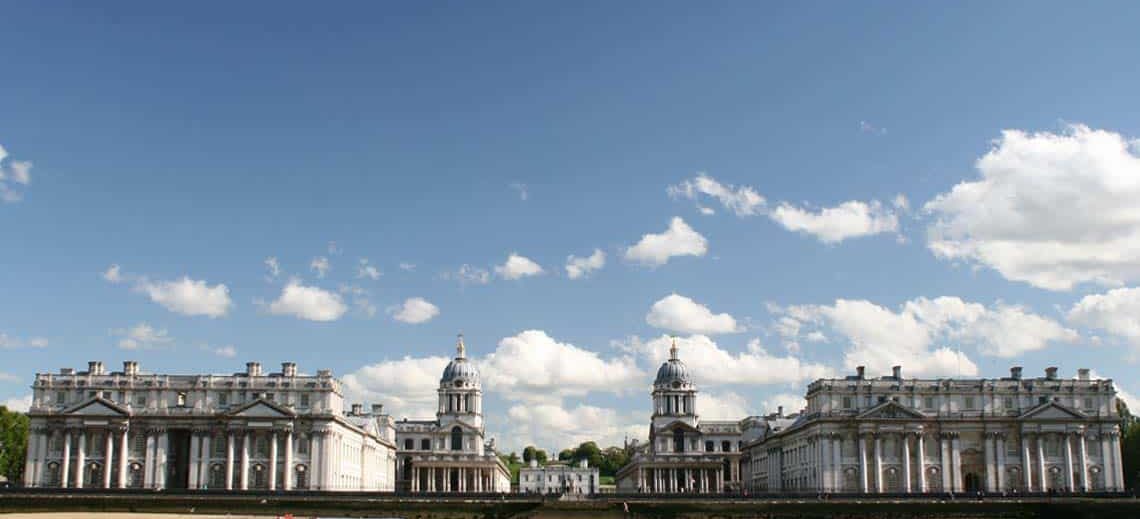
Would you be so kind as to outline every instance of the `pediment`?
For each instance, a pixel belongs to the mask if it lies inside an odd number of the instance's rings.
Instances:
[[[295,413],[290,410],[263,399],[258,399],[235,410],[229,413],[230,416],[241,418],[287,418],[295,416]]]
[[[1061,405],[1055,402],[1049,402],[1030,410],[1018,417],[1023,420],[1029,419],[1062,420],[1085,419],[1088,417],[1077,411]]]
[[[667,424],[657,428],[657,431],[662,432],[671,432],[679,428],[687,432],[700,433],[699,429],[683,421],[678,420]]]
[[[99,397],[95,397],[72,408],[63,413],[71,416],[83,416],[124,417],[129,415],[129,412],[115,404]]]
[[[921,412],[907,407],[899,403],[889,399],[888,401],[871,408],[858,415],[858,418],[883,419],[920,419],[926,417]]]

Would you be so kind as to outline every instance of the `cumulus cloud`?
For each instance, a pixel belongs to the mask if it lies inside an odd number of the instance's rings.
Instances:
[[[794,356],[779,356],[768,353],[758,340],[750,340],[745,351],[731,352],[722,348],[708,336],[700,335],[672,338],[666,334],[646,341],[635,336],[615,345],[619,348],[637,354],[645,364],[655,368],[667,360],[672,342],[676,341],[680,357],[702,385],[734,384],[754,385],[796,384],[833,375],[832,369],[823,365],[804,361]]]
[[[420,297],[413,297],[405,300],[403,304],[395,307],[389,308],[389,312],[393,318],[399,321],[411,324],[418,324],[426,322],[439,315],[440,311],[437,306]]]
[[[1006,358],[1045,348],[1051,343],[1075,341],[1078,334],[1051,320],[1032,313],[1023,307],[998,303],[990,307],[977,303],[966,302],[956,297],[939,297],[934,299],[918,298],[906,302],[896,311],[865,300],[837,299],[833,305],[810,305],[792,306],[775,310],[788,318],[798,321],[803,332],[827,330],[827,335],[845,343],[844,365],[848,370],[863,364],[872,373],[888,373],[893,365],[902,365],[906,374],[922,376],[956,375],[973,376],[978,375],[978,367],[967,355],[955,348],[937,343],[974,346],[981,354]]]
[[[1140,355],[1140,288],[1118,288],[1099,294],[1093,294],[1085,296],[1072,306],[1066,315],[1069,322],[1078,325],[1102,330],[1129,343],[1134,349],[1134,357]]]
[[[230,298],[227,286],[223,284],[209,286],[205,280],[193,280],[185,276],[180,279],[171,281],[141,281],[136,288],[147,295],[152,301],[175,313],[191,316],[198,316],[202,315],[214,318],[225,316],[233,304]]]
[[[721,393],[705,391],[699,394],[697,402],[697,411],[702,420],[739,420],[747,416],[757,414],[750,407],[746,399],[738,393],[727,391]]]
[[[754,189],[747,186],[735,186],[723,184],[702,172],[692,179],[686,180],[678,184],[667,187],[667,193],[673,198],[683,198],[691,200],[697,200],[702,196],[710,197],[721,203],[723,207],[740,217],[750,216],[763,213],[766,206],[766,199]],[[697,206],[703,214],[710,214],[712,210],[705,207]]]
[[[371,264],[367,258],[361,258],[358,263],[357,278],[367,278],[374,281],[379,279],[381,277],[381,273],[379,269]]]
[[[283,288],[279,297],[268,305],[268,310],[271,314],[292,316],[300,319],[323,322],[334,321],[342,317],[347,310],[347,306],[338,294],[316,287],[303,285],[297,280],[292,280]]]
[[[707,251],[707,240],[683,221],[681,217],[674,217],[671,221],[669,227],[665,232],[658,234],[646,234],[634,245],[625,250],[625,260],[653,267],[663,265],[668,262],[670,258],[677,256],[704,256]]]
[[[324,278],[331,267],[330,263],[327,257],[321,256],[313,258],[310,264],[310,269],[315,272],[318,278]],[[330,244],[330,247],[335,247],[335,244]]]
[[[655,302],[645,317],[647,323],[657,328],[683,333],[696,334],[713,334],[732,333],[741,331],[734,317],[727,313],[715,314],[705,306],[698,303],[687,297],[673,293]]]
[[[835,207],[823,208],[815,212],[784,202],[769,214],[771,219],[790,231],[804,233],[812,236],[824,243],[837,243],[847,239],[868,236],[883,233],[895,233],[899,230],[898,215],[878,201],[865,202],[859,201],[847,201]]]
[[[130,350],[153,349],[162,347],[172,343],[174,339],[168,335],[167,329],[158,329],[144,322],[129,328],[112,330],[112,334],[123,337],[118,341],[118,346],[122,349]]]
[[[644,413],[623,413],[614,409],[582,404],[569,407],[559,403],[515,404],[508,409],[505,419],[506,431],[502,436],[504,451],[519,451],[527,445],[543,446],[548,449],[576,446],[586,441],[595,441],[600,446],[621,445],[627,437],[637,438],[645,436],[646,430]]]
[[[347,392],[357,401],[370,401],[384,404],[392,415],[401,418],[423,419],[434,417],[437,407],[437,396],[436,391],[442,371],[450,359],[444,356],[431,356],[422,358],[406,357],[395,360],[387,360],[364,366],[344,376],[343,381]]]
[[[112,264],[102,275],[103,279],[111,283],[120,283],[123,279],[121,272],[120,266],[117,264]]]
[[[563,396],[581,396],[593,391],[623,392],[630,388],[645,384],[645,374],[638,369],[634,358],[627,356],[605,359],[595,352],[555,340],[542,330],[527,330],[516,335],[502,339],[495,350],[482,363],[482,374],[487,386],[507,399],[524,400],[559,398]]]
[[[762,414],[777,412],[782,406],[785,415],[802,411],[806,406],[806,401],[802,394],[788,393],[777,393],[765,398],[762,403]]]
[[[504,264],[494,267],[495,274],[504,279],[511,280],[540,275],[544,273],[543,269],[540,265],[528,258],[512,252],[508,257]]]
[[[18,397],[10,398],[0,402],[0,406],[5,407],[11,411],[25,413],[29,410],[32,403],[33,398],[32,394],[28,394],[22,397]]]
[[[410,272],[415,270],[416,266],[415,264],[407,262],[402,262],[398,265],[401,270],[402,270]]]
[[[467,264],[463,264],[456,272],[446,272],[440,275],[444,279],[448,279],[457,281],[462,285],[476,284],[483,285],[490,283],[490,274],[487,270]]]
[[[589,276],[593,272],[602,268],[605,263],[605,253],[600,249],[594,249],[593,253],[587,257],[579,257],[572,255],[568,256],[565,268],[569,279],[578,279]]]
[[[4,147],[0,145],[0,201],[9,203],[21,201],[23,197],[23,190],[30,182],[31,178],[30,171],[33,163],[26,161],[8,160],[8,154]]]
[[[1110,131],[1092,129],[1083,125],[1072,125],[1060,133],[1032,133],[1007,129],[976,165],[980,178],[960,183],[926,203],[923,209],[935,217],[927,232],[929,249],[940,258],[964,261],[994,269],[1007,279],[1050,290],[1065,291],[1086,282],[1115,286],[1140,278],[1140,203],[1140,142]]]

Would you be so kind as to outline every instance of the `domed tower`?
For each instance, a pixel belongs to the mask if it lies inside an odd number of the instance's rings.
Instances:
[[[674,337],[670,350],[670,358],[659,367],[654,381],[652,395],[654,405],[653,424],[655,428],[679,421],[696,428],[699,420],[696,409],[697,389],[693,382],[688,367],[678,358],[678,348]]]
[[[459,421],[483,432],[482,394],[479,373],[476,367],[467,358],[462,334],[459,334],[456,347],[457,355],[444,369],[438,390],[439,400],[437,416],[441,426],[445,427]]]

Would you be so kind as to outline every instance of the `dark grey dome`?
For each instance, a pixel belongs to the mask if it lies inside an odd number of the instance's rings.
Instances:
[[[474,383],[479,381],[479,373],[476,367],[465,358],[455,358],[445,367],[440,382],[445,383],[460,379]]]
[[[675,339],[670,349],[670,358],[659,367],[654,383],[654,385],[669,385],[675,382],[679,382],[683,384],[691,384],[691,378],[687,366],[678,357],[676,342]]]

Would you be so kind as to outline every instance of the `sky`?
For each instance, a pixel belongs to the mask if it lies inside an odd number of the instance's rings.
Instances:
[[[1067,378],[1084,366],[1115,382],[1127,401],[1140,386],[1140,132],[1135,3],[965,2],[938,5],[912,2],[346,2],[327,5],[288,2],[104,3],[47,1],[5,4],[0,124],[0,403],[26,408],[35,372],[138,359],[144,372],[240,372],[246,361],[297,362],[302,373],[332,368],[351,402],[381,402],[396,418],[431,418],[440,374],[461,332],[484,380],[487,432],[509,451],[531,443],[552,451],[589,439],[608,445],[647,436],[652,377],[674,337],[701,390],[698,409],[703,419],[729,419],[799,408],[808,382],[866,367],[876,377],[901,364],[905,377],[1000,377],[1017,364],[1033,375],[1056,365]]]

